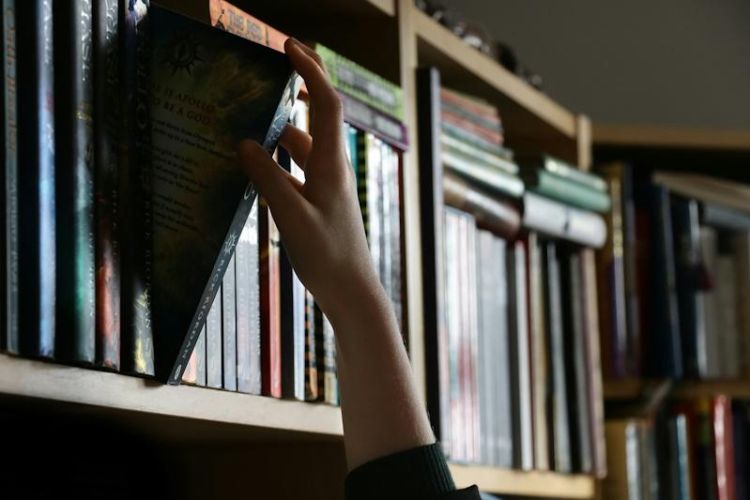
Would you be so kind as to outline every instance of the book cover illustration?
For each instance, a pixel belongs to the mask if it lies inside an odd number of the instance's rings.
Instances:
[[[235,149],[240,140],[249,138],[261,143],[268,152],[273,150],[290,113],[299,83],[284,55],[162,9],[152,7],[150,13],[151,41],[152,188],[153,212],[153,304],[154,348],[157,378],[178,383],[222,278],[256,194],[235,162]]]

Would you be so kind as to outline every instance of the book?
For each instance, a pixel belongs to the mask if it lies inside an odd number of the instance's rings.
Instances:
[[[130,243],[121,247],[121,364],[124,371],[144,376],[153,376],[155,372],[153,330],[151,318],[153,241],[150,157],[150,142],[151,138],[147,83],[141,80],[148,74],[145,56],[148,38],[147,19],[149,1],[131,2],[120,2],[121,48],[121,129],[123,133],[121,137],[119,180],[120,188],[120,215],[122,240]],[[144,87],[139,93],[137,86]]]
[[[611,199],[606,192],[593,189],[570,178],[547,170],[526,166],[521,162],[521,177],[526,185],[527,189],[546,197],[551,198],[581,209],[604,213],[611,209]]]
[[[442,155],[442,159],[446,170],[449,170],[486,189],[490,190],[494,193],[508,197],[519,198],[524,192],[524,186],[522,181],[517,177],[506,173],[498,168],[469,161],[463,158],[444,151]]]
[[[444,87],[440,89],[439,98],[442,104],[463,110],[466,114],[476,118],[479,118],[492,124],[493,127],[501,127],[501,121],[497,108],[491,104],[472,96],[453,90]]]
[[[605,180],[596,174],[584,171],[559,159],[548,155],[538,154],[523,153],[521,154],[516,154],[516,160],[527,169],[543,170],[570,181],[595,191],[604,192],[608,190]]]
[[[501,157],[507,158],[508,152],[503,146],[488,141],[467,131],[462,128],[451,123],[441,122],[440,127],[443,134],[456,140],[461,141],[483,152]]]
[[[713,421],[713,427],[715,446],[716,476],[717,500],[733,500],[737,499],[735,490],[734,447],[731,401],[725,396],[717,396],[713,399],[711,413]]]
[[[527,286],[530,326],[529,332],[530,336],[532,375],[532,406],[534,414],[533,421],[534,447],[534,468],[540,470],[549,470],[553,458],[550,453],[547,417],[547,401],[549,373],[551,369],[548,365],[547,356],[547,325],[545,316],[546,302],[543,285],[543,261],[541,244],[537,235],[531,231],[525,241],[527,257]]]
[[[4,213],[2,264],[5,295],[2,304],[3,312],[0,316],[2,320],[3,342],[0,349],[10,353],[17,353],[19,349],[19,326],[18,237],[19,220],[18,209],[18,137],[16,51],[16,0],[3,0],[2,8],[3,82],[3,123],[2,128],[4,183],[3,189]]]
[[[581,210],[527,191],[523,195],[522,223],[525,228],[542,233],[548,236],[559,238],[583,245],[599,248],[606,242],[606,229],[604,221],[598,214]]]
[[[206,326],[205,324],[200,328],[200,332],[197,338],[192,352],[188,359],[194,354],[196,361],[196,379],[195,384],[199,386],[206,386],[207,378],[206,349]]]
[[[18,170],[18,228],[26,228],[18,233],[18,275],[24,277],[18,281],[19,305],[19,324],[23,324],[23,333],[19,335],[19,350],[26,355],[42,357],[53,357],[55,352],[56,312],[57,296],[55,280],[56,268],[55,141],[54,96],[54,49],[52,4],[51,0],[34,0],[16,3],[16,54],[26,55],[17,59],[18,166],[27,166]]]
[[[550,385],[548,389],[548,412],[552,428],[552,438],[553,462],[554,470],[561,472],[571,472],[572,468],[568,392],[567,386],[569,382],[566,376],[565,363],[565,343],[563,338],[562,295],[560,272],[560,264],[557,246],[552,242],[545,242],[544,247],[544,275],[546,279],[545,294],[545,325],[547,325],[547,353],[550,370],[549,375]]]
[[[235,254],[230,260],[222,282],[222,293],[221,297],[222,311],[222,386],[225,390],[236,391],[238,378],[237,373],[238,364],[237,349],[237,301],[236,268],[237,255],[240,242],[235,250]]]
[[[0,232],[4,243],[8,235],[7,231],[6,178],[5,164],[7,160],[6,139],[6,129],[8,125],[6,119],[5,98],[7,82],[5,76],[6,58],[5,51],[6,47],[5,40],[5,27],[4,16],[13,15],[13,11],[6,13],[4,5],[0,5],[0,32],[3,38],[0,42],[4,51],[0,55],[0,68],[2,68],[2,84],[1,88],[3,105],[0,111],[0,146],[2,153],[2,175],[0,175],[0,204],[3,208],[3,215],[0,219]],[[6,278],[7,274],[7,247],[3,243],[0,247],[0,352],[5,352],[8,344],[7,337],[7,330],[9,321],[6,319],[9,288],[9,282]]]
[[[177,383],[214,298],[245,221],[255,200],[255,191],[235,164],[234,151],[238,140],[250,137],[261,143],[268,152],[273,150],[289,115],[298,90],[298,80],[285,57],[277,52],[163,9],[152,7],[149,16],[150,51],[143,57],[149,57],[153,130],[151,146],[153,163],[154,253],[154,271],[152,305],[155,355],[157,377],[172,383]],[[186,179],[182,169],[190,171]]]
[[[736,234],[732,237],[732,245],[735,258],[735,264],[737,275],[736,287],[737,297],[737,322],[739,330],[739,337],[741,341],[739,357],[740,357],[740,372],[745,376],[750,376],[750,231],[743,231]]]
[[[747,474],[749,469],[750,445],[748,430],[748,415],[747,404],[744,402],[732,401],[732,423],[733,443],[735,474],[735,497],[738,499],[748,498],[748,478]]]
[[[475,256],[476,242],[476,227],[473,218],[469,214],[459,213],[459,238],[460,274],[459,278],[460,330],[459,362],[460,366],[459,378],[463,393],[464,426],[466,443],[466,460],[472,462],[479,462],[480,443],[478,401],[477,370],[477,327],[476,260]]]
[[[512,401],[510,406],[512,413],[512,437],[513,467],[524,470],[531,470],[534,465],[534,438],[532,429],[531,368],[530,361],[529,330],[526,269],[526,252],[522,242],[517,241],[508,244],[507,262],[509,312],[509,341],[510,385]]]
[[[318,371],[316,345],[316,333],[315,302],[312,293],[306,290],[305,293],[305,388],[305,401],[315,401],[319,399]]]
[[[339,96],[342,103],[344,119],[346,122],[362,130],[369,132],[385,142],[400,150],[406,150],[408,146],[408,139],[407,130],[404,124],[377,109],[372,107],[345,93],[339,91]]]
[[[495,113],[491,115],[480,115],[475,113],[471,110],[457,104],[450,99],[446,99],[441,95],[441,103],[443,110],[443,117],[450,115],[453,120],[464,121],[472,128],[476,127],[486,133],[490,134],[496,138],[495,142],[502,145],[503,139],[503,129],[499,114]]]
[[[93,59],[94,81],[94,178],[95,262],[95,307],[96,363],[100,366],[115,370],[120,368],[121,288],[119,188],[119,150],[121,138],[120,75],[119,2],[114,0],[95,0],[93,4]]]
[[[205,335],[206,381],[206,386],[214,388],[222,388],[222,364],[223,360],[222,345],[222,290],[220,289],[213,300],[206,318]]]
[[[746,213],[750,212],[750,187],[746,184],[725,180],[710,176],[690,173],[655,171],[652,176],[653,182],[687,198],[693,198],[703,203],[715,204],[731,209]]]
[[[58,357],[89,364],[95,362],[96,348],[95,251],[94,220],[94,165],[92,152],[94,148],[93,100],[94,96],[92,10],[92,0],[76,0],[69,2],[53,2],[55,56],[55,101],[56,221],[57,227],[66,229],[57,231],[56,275],[57,301],[57,327],[61,334],[56,337]]]
[[[597,265],[600,327],[605,374],[609,378],[621,378],[635,375],[630,364],[626,302],[625,279],[623,209],[623,190],[622,179],[619,170],[609,173],[605,173],[608,191],[612,201],[612,209],[604,215],[607,228],[607,239],[602,249],[597,252]]]
[[[441,117],[443,122],[461,128],[466,132],[474,135],[482,140],[492,144],[503,145],[503,136],[500,130],[493,130],[481,124],[478,124],[459,113],[454,112],[450,107],[444,107]]]
[[[458,156],[463,156],[468,160],[484,163],[503,170],[507,173],[513,175],[518,174],[519,170],[518,165],[513,162],[512,152],[509,150],[505,151],[499,151],[495,154],[478,149],[464,142],[444,133],[440,137],[440,143],[444,151],[453,153]]]
[[[316,363],[318,367],[318,389],[320,401],[332,405],[338,405],[339,401],[338,380],[336,366],[336,343],[332,325],[328,319],[316,305],[315,313],[316,319],[316,336],[317,356]]]
[[[699,361],[699,346],[705,345],[706,339],[705,322],[701,288],[701,272],[700,261],[701,257],[699,216],[698,203],[694,200],[690,200],[674,196],[671,200],[676,273],[676,287],[679,313],[680,317],[680,329],[682,352],[685,374],[690,377],[698,377],[701,371]]]
[[[723,229],[737,231],[750,231],[750,213],[732,209],[713,203],[702,203],[700,206],[700,218],[702,224]]]
[[[253,394],[261,394],[262,338],[262,321],[263,315],[261,311],[263,293],[260,260],[262,260],[259,230],[265,212],[256,203],[251,209],[240,235],[235,254],[235,302],[236,326],[236,374],[238,391]]]
[[[608,444],[608,450],[607,459],[609,472],[602,484],[602,491],[604,498],[615,500],[629,500],[639,498],[641,493],[639,471],[639,457],[637,452],[638,434],[638,429],[636,421],[630,420],[611,420],[606,423],[606,440]]]
[[[737,272],[735,259],[729,246],[725,247],[723,238],[719,238],[719,251],[716,261],[716,268],[715,281],[716,285],[717,315],[716,333],[718,337],[719,357],[722,378],[738,378],[741,374],[741,358],[742,346],[740,338],[740,326],[737,321],[738,317],[738,307],[736,286]]]
[[[702,307],[704,311],[704,323],[702,327],[705,332],[705,336],[697,339],[699,343],[697,347],[698,363],[701,378],[721,378],[724,372],[723,363],[723,351],[721,345],[722,334],[719,329],[720,323],[719,315],[721,310],[718,294],[716,287],[711,287],[701,293]],[[714,283],[718,277],[718,236],[715,229],[707,226],[701,226],[699,232],[702,264],[708,278]]]
[[[441,367],[445,370],[441,379],[441,390],[448,396],[441,399],[445,412],[441,417],[441,437],[445,451],[452,460],[468,460],[467,443],[465,430],[467,426],[466,422],[464,392],[460,378],[463,369],[461,361],[462,351],[461,345],[462,319],[460,303],[460,277],[462,269],[460,263],[460,221],[461,213],[446,207],[444,211],[444,258],[445,330],[445,339],[437,339],[443,343],[440,345]]]
[[[444,200],[446,204],[473,214],[478,226],[492,231],[505,238],[513,238],[520,228],[520,214],[518,208],[508,201],[499,199],[473,186],[458,176],[450,172],[445,172],[443,179]]]
[[[651,361],[650,367],[652,375],[679,378],[684,376],[682,348],[676,289],[675,253],[673,243],[673,231],[669,193],[665,188],[653,184],[650,188],[650,205],[653,218],[651,256],[653,264],[651,275],[652,330]]]
[[[327,70],[332,84],[338,89],[383,112],[401,121],[404,117],[403,102],[403,94],[399,87],[352,61],[347,59],[321,44],[316,44],[315,51],[321,59]]]
[[[194,349],[189,359],[181,380],[181,382],[185,384],[196,385],[198,381],[198,368],[197,353],[195,349]]]
[[[706,397],[700,397],[688,403],[692,406],[693,416],[693,427],[692,431],[693,447],[695,451],[695,464],[694,479],[696,498],[716,498],[717,487],[714,433],[711,411],[711,399]]]

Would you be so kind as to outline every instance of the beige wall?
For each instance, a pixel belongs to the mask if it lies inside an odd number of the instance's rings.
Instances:
[[[480,20],[496,38],[512,45],[521,59],[544,78],[546,92],[572,109],[585,112],[597,121],[605,122],[662,124],[697,127],[750,128],[750,0],[442,0],[445,4],[461,10],[470,18]]]

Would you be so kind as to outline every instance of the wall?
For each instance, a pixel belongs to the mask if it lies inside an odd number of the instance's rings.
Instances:
[[[477,20],[499,40],[511,45],[526,65],[542,75],[546,93],[573,110],[584,112],[599,122],[613,123],[673,125],[691,127],[750,129],[750,0],[633,0],[621,2],[602,0],[442,0],[443,4],[463,12],[470,19]]]

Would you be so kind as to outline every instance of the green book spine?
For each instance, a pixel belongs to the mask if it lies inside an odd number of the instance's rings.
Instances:
[[[402,90],[394,84],[336,53],[324,46],[317,44],[316,50],[327,69],[332,82],[335,87],[361,100],[367,104],[399,120],[404,120]]]
[[[446,154],[460,158],[465,161],[475,163],[493,169],[498,169],[510,175],[517,175],[519,170],[517,165],[512,162],[494,155],[480,151],[469,146],[467,148],[457,147],[449,140],[447,141],[441,141],[442,151]]]
[[[450,137],[464,142],[484,152],[503,157],[507,155],[507,149],[497,144],[494,144],[460,127],[450,123],[443,122],[441,125],[441,129],[444,134]]]
[[[611,199],[606,193],[598,191],[582,185],[576,182],[544,170],[536,170],[538,171],[524,177],[532,183],[531,189],[541,195],[546,196],[577,207],[602,213],[608,211],[611,206]]]
[[[524,190],[524,183],[517,177],[509,174],[497,168],[490,166],[481,165],[450,154],[443,151],[442,159],[446,168],[476,183],[492,190],[500,194],[517,198],[523,194]]]

